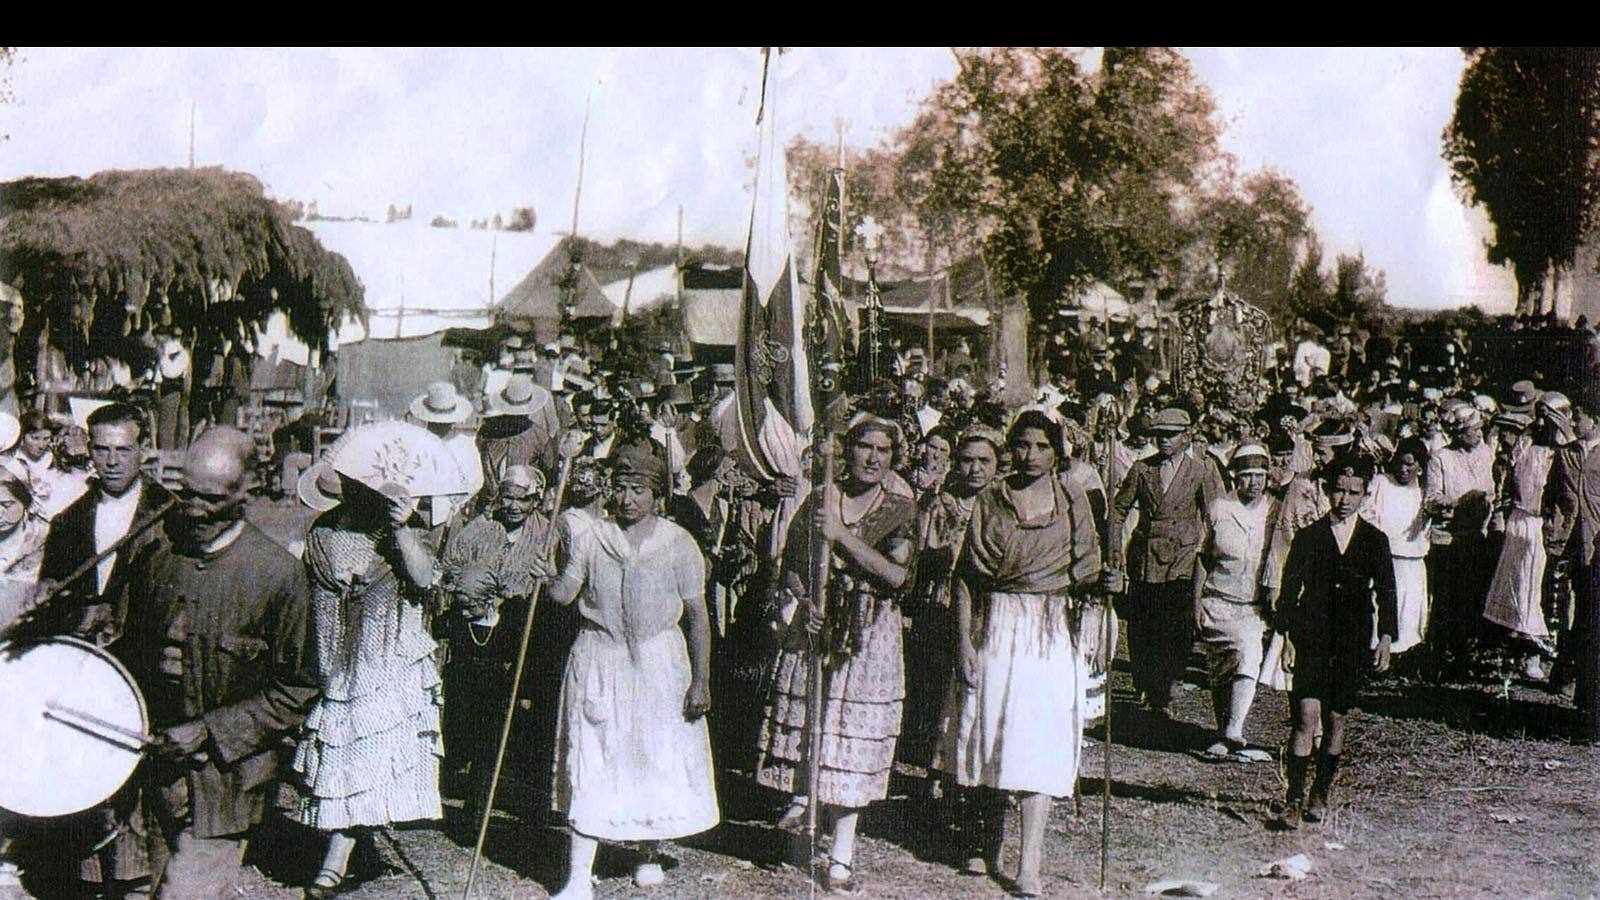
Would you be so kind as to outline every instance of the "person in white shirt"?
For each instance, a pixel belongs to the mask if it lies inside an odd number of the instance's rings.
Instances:
[[[1484,440],[1482,412],[1464,401],[1445,411],[1444,422],[1453,442],[1430,456],[1424,479],[1424,509],[1437,524],[1431,531],[1433,545],[1426,562],[1433,595],[1429,626],[1433,674],[1440,677],[1464,675],[1472,654],[1472,636],[1476,631],[1496,559],[1488,551],[1485,529],[1494,492],[1494,448]]]
[[[1266,626],[1260,577],[1275,500],[1264,492],[1271,458],[1264,446],[1247,442],[1236,449],[1228,462],[1236,490],[1208,504],[1205,515],[1205,536],[1196,557],[1194,598],[1197,632],[1204,647],[1211,679],[1212,702],[1219,738],[1205,752],[1208,758],[1253,761],[1259,757],[1243,755],[1247,748],[1244,729],[1262,666]]]

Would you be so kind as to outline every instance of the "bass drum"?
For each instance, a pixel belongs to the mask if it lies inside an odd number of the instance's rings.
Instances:
[[[150,727],[145,700],[125,666],[107,652],[85,641],[62,637],[24,645],[0,643],[0,741],[4,741],[3,763],[0,767],[0,809],[31,818],[61,817],[93,808],[115,795],[139,764]]]

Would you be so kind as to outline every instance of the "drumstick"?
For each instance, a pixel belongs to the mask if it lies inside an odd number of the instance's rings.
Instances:
[[[35,602],[35,610],[92,571],[103,561],[120,550],[123,545],[155,524],[177,503],[177,497],[171,497],[162,503],[143,518],[134,522],[125,534],[106,548],[83,562],[39,596]]]
[[[82,711],[48,701],[42,714],[44,718],[55,721],[106,742],[140,753],[156,740],[150,735],[129,729]]]

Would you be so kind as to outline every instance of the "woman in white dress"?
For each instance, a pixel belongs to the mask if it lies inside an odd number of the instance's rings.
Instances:
[[[1538,649],[1548,645],[1550,634],[1542,609],[1542,582],[1547,559],[1543,534],[1542,496],[1554,455],[1553,449],[1535,443],[1530,433],[1532,415],[1508,411],[1497,416],[1494,423],[1500,435],[1502,459],[1505,472],[1495,510],[1504,516],[1505,527],[1502,548],[1484,607],[1483,616],[1531,647],[1523,662],[1524,673],[1536,680],[1542,679]]]
[[[1425,558],[1430,545],[1430,517],[1424,513],[1421,474],[1427,465],[1428,453],[1426,444],[1417,437],[1402,440],[1390,459],[1388,471],[1374,479],[1362,516],[1388,536],[1394,568],[1398,611],[1398,633],[1391,645],[1391,655],[1401,653],[1419,644],[1424,637],[1430,606]]]
[[[1092,513],[1083,490],[1055,476],[1064,454],[1061,428],[1041,411],[1029,409],[1016,418],[1007,437],[1013,472],[980,494],[970,520],[954,583],[960,680],[952,694],[948,727],[936,766],[952,774],[959,786],[1022,794],[1023,834],[1016,888],[1025,897],[1042,893],[1042,842],[1052,798],[1072,795],[1078,767],[1086,672],[1072,629],[1076,597],[1099,584],[1100,558]],[[969,870],[997,874],[1003,810],[996,795],[984,821],[972,822]]]
[[[393,823],[443,818],[438,783],[442,752],[441,727],[442,689],[425,604],[431,601],[435,557],[411,519],[417,504],[392,498],[341,474],[341,504],[318,519],[307,536],[304,553],[309,578],[322,694],[306,720],[306,731],[293,760],[305,788],[298,817],[301,824],[329,833],[327,853],[313,884],[304,891],[308,899],[331,896],[343,887],[352,850],[363,832]]]
[[[558,720],[554,806],[572,828],[568,882],[557,897],[566,900],[592,896],[592,864],[600,840],[645,842],[645,856],[634,872],[638,886],[660,884],[664,875],[653,854],[655,842],[696,834],[717,825],[719,816],[705,713],[709,708],[709,619],[704,600],[705,565],[696,541],[685,530],[656,513],[666,480],[665,462],[650,445],[632,444],[612,451],[612,519],[572,533],[570,552],[549,596],[558,604],[576,603],[581,623],[567,663]],[[678,622],[688,616],[687,640]]]

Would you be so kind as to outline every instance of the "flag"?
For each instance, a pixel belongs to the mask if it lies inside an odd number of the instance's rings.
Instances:
[[[842,273],[842,241],[844,210],[844,170],[836,167],[829,173],[825,186],[815,250],[816,267],[813,282],[813,296],[811,345],[817,358],[813,362],[819,367],[828,362],[839,364],[851,356],[849,347],[851,335],[846,311],[841,297]],[[836,384],[830,389],[836,391],[840,387]]]
[[[733,448],[745,469],[763,481],[783,476],[802,478],[801,461],[814,417],[805,331],[805,307],[796,272],[789,229],[787,173],[778,123],[780,109],[777,100],[779,54],[769,52],[758,138],[756,178],[742,290],[739,335],[735,353],[734,444]]]

